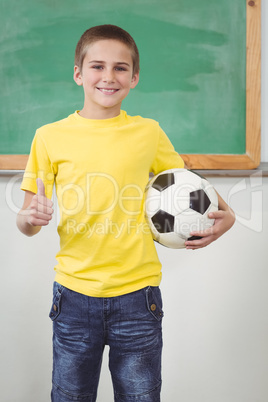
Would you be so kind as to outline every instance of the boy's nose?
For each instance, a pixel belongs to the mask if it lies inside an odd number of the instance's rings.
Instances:
[[[103,82],[109,83],[113,83],[115,81],[114,72],[112,71],[106,71],[104,75],[103,76]]]

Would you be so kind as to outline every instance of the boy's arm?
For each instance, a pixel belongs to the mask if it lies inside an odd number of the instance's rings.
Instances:
[[[231,228],[235,222],[235,214],[233,211],[221,197],[217,192],[218,198],[218,204],[219,210],[209,214],[209,218],[215,219],[214,225],[210,228],[203,231],[197,232],[192,232],[190,236],[198,236],[203,238],[199,240],[187,241],[185,243],[187,249],[196,249],[205,247],[211,243],[216,240]]]
[[[37,195],[29,191],[25,191],[25,196],[24,203],[22,208],[19,212],[17,218],[17,226],[21,232],[28,236],[32,236],[38,233],[42,226],[46,226],[52,218],[53,210],[52,208],[53,204],[51,200],[46,197],[44,185],[41,179],[37,179],[37,184],[38,190]]]

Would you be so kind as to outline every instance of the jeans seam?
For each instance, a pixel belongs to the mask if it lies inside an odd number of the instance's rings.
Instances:
[[[118,393],[115,389],[115,393],[117,396],[130,397],[139,397],[147,395],[153,392],[159,388],[160,386],[161,388],[162,381],[159,381],[159,384],[152,389],[143,393],[139,394],[126,394]]]
[[[87,398],[93,398],[91,397],[95,394],[88,394],[81,396],[74,395],[63,389],[57,384],[53,381],[52,380],[53,385],[57,388],[63,393],[68,396],[72,398],[76,398],[73,400],[77,399],[75,400],[81,400]]]

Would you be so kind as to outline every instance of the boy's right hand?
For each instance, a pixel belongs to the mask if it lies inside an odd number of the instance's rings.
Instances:
[[[36,195],[34,195],[28,208],[27,208],[29,213],[28,218],[28,223],[33,226],[44,226],[48,225],[51,219],[52,219],[53,209],[52,210],[53,202],[45,196],[45,187],[42,179],[38,178],[36,181],[38,190]]]

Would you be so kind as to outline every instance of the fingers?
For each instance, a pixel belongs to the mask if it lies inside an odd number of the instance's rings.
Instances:
[[[216,210],[218,211],[210,212],[208,216],[211,219],[220,219],[224,217],[225,212],[222,210]]]
[[[212,236],[215,235],[217,230],[216,229],[215,225],[212,226],[202,231],[199,231],[191,232],[191,237],[197,237],[204,239],[206,237]],[[198,240],[197,238],[196,240]]]
[[[28,223],[34,226],[47,226],[52,218],[53,210],[53,202],[45,196],[45,187],[43,182],[41,179],[37,179],[37,186],[38,190],[36,195],[32,199],[31,203],[28,209]]]
[[[186,240],[185,245],[186,249],[192,249],[192,250],[206,247],[208,245],[217,239],[217,226],[214,225],[202,231],[199,231],[191,232],[191,237],[199,237],[199,239],[193,240]]]
[[[209,218],[214,219],[214,225],[204,231],[200,231],[192,232],[191,236],[201,237],[201,240],[187,240],[185,243],[185,248],[194,250],[205,247],[216,240],[226,232],[234,224],[235,220],[235,216],[232,210],[229,209],[225,210],[220,210],[213,212],[209,213]]]
[[[216,239],[211,238],[213,237],[207,236],[209,237],[204,237],[199,240],[186,241],[185,244],[186,249],[196,250],[197,249],[203,248],[210,244],[210,243]]]

